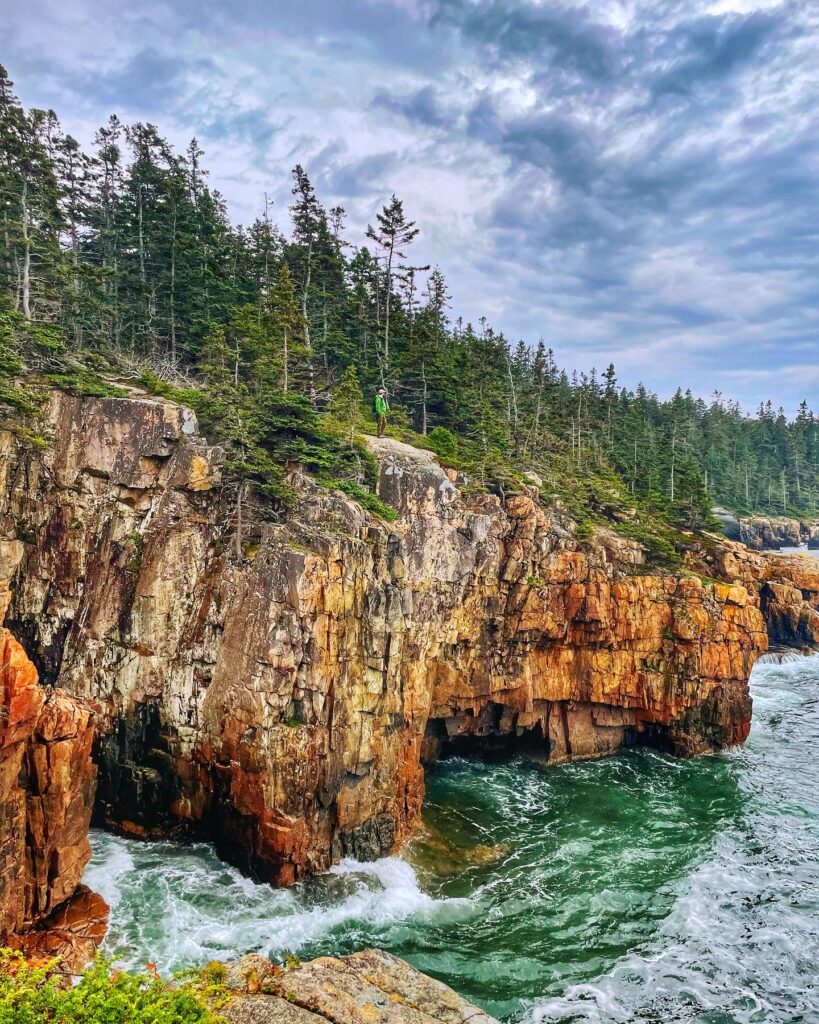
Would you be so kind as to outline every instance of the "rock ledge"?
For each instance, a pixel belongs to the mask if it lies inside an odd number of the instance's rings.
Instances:
[[[228,1004],[221,1012],[230,1024],[318,1024],[329,1021],[335,1024],[493,1024],[497,1021],[441,983],[425,975],[397,957],[376,948],[341,957],[323,957],[283,970],[257,954],[248,955],[229,967],[228,984],[235,993]]]

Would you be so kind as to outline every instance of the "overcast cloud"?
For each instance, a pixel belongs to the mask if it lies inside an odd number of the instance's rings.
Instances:
[[[151,121],[181,147],[195,134],[205,149],[212,182],[226,195],[235,221],[248,222],[260,212],[265,191],[273,198],[279,222],[286,228],[290,166],[303,162],[326,204],[347,207],[351,240],[358,242],[377,208],[395,191],[423,231],[415,247],[420,261],[439,263],[453,293],[453,313],[475,321],[482,315],[513,340],[545,338],[568,368],[603,367],[613,359],[623,383],[644,382],[664,395],[680,384],[706,396],[716,388],[752,407],[768,396],[791,412],[804,396],[819,412],[819,4],[805,0],[385,0],[245,0],[240,4],[211,0],[148,0],[132,7],[108,0],[0,0],[1,56],[24,103],[57,109],[66,128],[86,142],[109,114]]]

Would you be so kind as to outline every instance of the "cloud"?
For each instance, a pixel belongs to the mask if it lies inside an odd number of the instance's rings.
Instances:
[[[757,11],[744,16],[723,17],[711,15],[688,25],[681,26],[670,45],[681,51],[681,55],[671,61],[670,67],[656,78],[651,87],[654,97],[669,93],[689,94],[694,89],[709,88],[716,82],[727,78],[746,67],[766,45],[771,44],[786,27],[786,21],[781,14]]]
[[[321,154],[315,162],[322,166],[321,176],[316,183],[327,193],[344,196],[348,198],[368,196],[376,192],[386,195],[389,189],[390,175],[395,166],[396,160],[395,154],[390,152],[374,153],[361,158],[350,158],[346,147],[340,147],[340,154]]]
[[[398,114],[415,123],[432,127],[448,127],[451,122],[444,110],[437,90],[433,85],[428,84],[407,95],[395,95],[384,89],[378,89],[372,103],[373,108],[378,108]]]
[[[618,65],[617,33],[609,27],[594,21],[583,5],[536,4],[511,0],[487,0],[477,3],[472,0],[436,0],[431,20],[433,26],[440,24],[455,28],[468,40],[476,43],[499,65],[511,59],[522,62],[545,61],[549,67],[575,73],[585,78],[607,80],[613,75]]]
[[[445,269],[456,314],[474,320],[485,314],[508,336],[533,342],[542,334],[569,367],[616,363],[622,380],[670,393],[679,383],[707,395],[716,384],[751,407],[769,395],[792,408],[815,383],[819,329],[819,263],[815,227],[819,213],[819,86],[815,70],[819,11],[799,0],[349,0],[317,0],[275,5],[259,0],[231,6],[214,0],[158,0],[126,9],[110,0],[32,0],[25,6],[7,4],[3,58],[28,104],[55,107],[73,133],[88,142],[112,108],[126,118],[151,119],[179,147],[195,133],[203,144],[213,183],[224,192],[237,222],[256,216],[266,193],[286,223],[292,164],[304,163],[325,203],[346,206],[351,240],[358,241],[380,205],[395,191],[422,230],[413,255]]]

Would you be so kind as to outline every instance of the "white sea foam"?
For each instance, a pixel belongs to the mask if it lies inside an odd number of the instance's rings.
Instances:
[[[530,1024],[570,1021],[574,1024],[643,1024],[659,1020],[717,1021],[735,1024],[766,1024],[770,1022],[819,1021],[812,983],[819,951],[819,879],[817,875],[819,803],[813,757],[803,749],[815,722],[811,715],[817,692],[816,660],[799,657],[798,661],[762,665],[755,670],[752,682],[756,710],[750,748],[735,755],[744,762],[741,784],[748,796],[745,815],[715,836],[711,850],[702,850],[701,862],[675,885],[676,899],[652,939],[619,959],[608,972],[588,983],[571,985],[559,996],[536,1000],[527,1013]],[[805,764],[802,789],[794,788],[794,770]]]
[[[814,655],[804,655],[798,651],[790,650],[771,650],[757,658],[757,665],[759,665],[799,663],[803,661],[805,657],[810,657]]]
[[[365,864],[346,859],[325,875],[284,890],[258,884],[219,860],[210,847],[136,842],[94,833],[95,858],[86,879],[115,903],[107,949],[134,967],[155,960],[163,971],[256,949],[277,957],[288,949],[304,957],[378,944],[441,978],[498,1017],[535,1024],[646,1024],[660,1020],[720,1024],[786,1024],[819,1021],[810,1001],[819,947],[819,768],[814,751],[819,719],[819,659],[802,657],[793,662],[758,665],[753,675],[754,726],[747,746],[713,758],[677,761],[644,750],[616,758],[546,769],[522,760],[490,765],[452,760],[428,778],[427,814],[431,829],[458,847],[488,843],[506,851],[497,861],[469,863],[449,875],[451,857],[421,859],[423,888],[411,865],[396,857]]]
[[[119,901],[121,889],[120,884],[123,877],[134,868],[134,860],[127,848],[127,841],[113,836],[107,836],[92,844],[92,858],[85,871],[83,880],[86,885],[103,896],[113,913]]]
[[[468,904],[461,900],[436,900],[423,892],[411,865],[394,856],[371,864],[346,859],[315,881],[283,890],[255,882],[219,860],[208,846],[201,844],[189,847],[135,841],[92,832],[94,856],[84,881],[105,896],[113,910],[106,949],[132,968],[151,960],[165,971],[215,958],[229,958],[254,949],[275,957],[320,942],[325,935],[354,933],[359,929],[390,931],[408,920],[442,914],[447,917],[468,913]]]

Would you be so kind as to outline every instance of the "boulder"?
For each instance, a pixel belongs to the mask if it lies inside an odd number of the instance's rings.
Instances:
[[[741,540],[741,525],[739,520],[734,514],[727,510],[716,506],[712,511],[713,516],[721,522],[723,532],[728,539],[735,540]]]
[[[270,974],[262,994],[237,995],[220,1011],[230,1024],[399,1024],[498,1024],[494,1019],[441,983],[416,970],[403,960],[383,951],[372,949],[342,957],[323,957]]]

